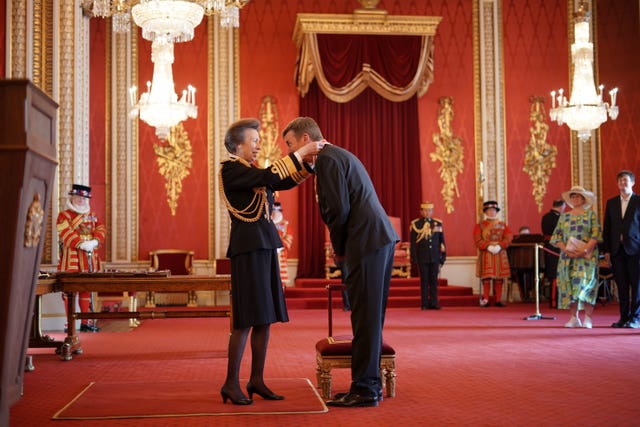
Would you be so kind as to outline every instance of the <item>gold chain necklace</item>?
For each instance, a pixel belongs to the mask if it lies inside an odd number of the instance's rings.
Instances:
[[[218,174],[219,178],[219,190],[227,209],[234,217],[244,222],[250,223],[258,221],[263,211],[267,212],[267,198],[266,187],[253,188],[254,195],[247,207],[241,210],[234,208],[228,199],[224,190],[221,169]]]

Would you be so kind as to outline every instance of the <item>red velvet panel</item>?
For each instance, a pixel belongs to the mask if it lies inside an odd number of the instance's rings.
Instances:
[[[168,204],[164,177],[159,173],[153,146],[159,141],[153,128],[140,120],[139,155],[139,257],[145,260],[149,251],[160,248],[179,247],[195,251],[195,259],[208,259],[208,231],[207,136],[207,87],[209,83],[207,76],[207,20],[205,19],[195,30],[194,40],[186,43],[176,43],[174,47],[175,61],[173,65],[173,74],[176,92],[180,95],[189,83],[197,88],[196,103],[198,107],[198,119],[188,119],[182,123],[192,145],[192,167],[189,174],[183,181],[175,216],[172,215]],[[152,79],[153,65],[151,58],[151,43],[139,37],[139,78],[138,87],[146,88],[146,81]]]
[[[406,86],[414,78],[420,58],[421,38],[414,36],[333,35],[321,34],[317,37],[322,66],[325,76],[331,85],[339,87],[344,86],[354,79],[358,73],[362,71],[362,64],[366,63],[392,85],[400,87]],[[393,52],[393,57],[387,54]]]
[[[506,114],[507,180],[508,223],[514,231],[523,225],[529,226],[532,232],[541,232],[541,216],[549,210],[553,201],[571,186],[571,177],[569,163],[570,154],[569,131],[566,125],[560,126],[550,120],[548,113],[550,106],[550,90],[568,87],[567,7],[565,0],[547,0],[543,2],[528,2],[525,7],[520,0],[505,0],[503,4],[503,31],[505,107]],[[528,174],[523,170],[526,147],[531,139],[530,100],[531,95],[544,97],[546,110],[545,121],[549,126],[547,142],[558,147],[556,166],[551,173],[542,207],[538,208],[532,192],[532,182]]]
[[[397,103],[385,100],[369,88],[349,103],[335,103],[327,99],[314,80],[306,97],[301,99],[301,114],[315,118],[323,132],[326,139],[354,153],[362,162],[367,169],[380,200],[388,215],[402,217],[402,224],[409,224],[413,211],[410,207],[420,205],[420,184],[413,177],[420,176],[419,146],[407,142],[418,140],[418,113],[416,96],[404,102]],[[321,277],[324,270],[323,228],[319,213],[315,203],[315,195],[311,184],[306,184],[300,188],[300,225],[306,232],[300,236],[300,255],[298,271],[298,277]],[[404,228],[401,240],[408,240],[408,227]]]
[[[91,47],[90,60],[90,81],[89,132],[90,145],[89,160],[90,170],[89,175],[92,192],[91,206],[103,223],[108,224],[106,216],[106,198],[105,191],[106,179],[105,160],[106,156],[105,143],[105,101],[106,91],[105,84],[106,60],[105,41],[107,25],[107,21],[103,19],[90,19],[90,43]],[[101,259],[105,260],[105,247],[98,248]],[[111,238],[107,229],[107,243]]]
[[[607,121],[600,127],[601,143],[602,190],[603,198],[598,202],[603,203],[618,193],[615,176],[622,169],[628,169],[636,173],[636,193],[640,191],[640,151],[637,147],[640,140],[640,80],[638,76],[640,68],[640,42],[639,3],[634,0],[623,0],[619,1],[597,1],[597,55],[599,67],[599,82],[605,85],[605,93],[615,86],[619,87],[618,99],[620,114],[616,121]],[[608,93],[605,98],[609,99]]]

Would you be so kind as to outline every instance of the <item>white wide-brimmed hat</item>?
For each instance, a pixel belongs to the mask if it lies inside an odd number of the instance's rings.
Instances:
[[[582,206],[586,209],[594,205],[595,205],[596,201],[594,193],[588,191],[581,186],[572,186],[571,189],[563,193],[562,192],[562,197],[567,204],[572,208],[574,207],[572,203],[570,198],[571,194],[579,194],[584,197],[586,203]]]

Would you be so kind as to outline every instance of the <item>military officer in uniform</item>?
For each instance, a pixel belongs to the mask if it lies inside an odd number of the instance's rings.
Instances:
[[[442,221],[432,217],[434,204],[430,202],[425,202],[420,205],[420,211],[421,217],[412,221],[410,230],[411,256],[412,262],[418,264],[419,268],[421,292],[421,309],[440,309],[438,302],[438,275],[441,267],[444,263],[446,259],[446,249]]]
[[[101,263],[96,249],[104,244],[106,233],[106,228],[98,219],[96,213],[91,210],[89,202],[91,195],[91,188],[83,185],[73,184],[67,202],[65,210],[59,213],[57,220],[57,228],[61,249],[58,266],[58,271],[79,272],[97,272],[101,270]],[[79,292],[78,297],[78,304],[82,313],[92,312],[91,292]],[[87,332],[98,332],[99,328],[87,319],[83,319],[79,330]],[[66,294],[62,294],[65,301],[65,309],[67,309]]]

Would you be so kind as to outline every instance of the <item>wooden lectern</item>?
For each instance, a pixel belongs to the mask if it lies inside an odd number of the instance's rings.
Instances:
[[[56,165],[56,116],[57,104],[39,89],[27,80],[0,80],[0,199],[2,203],[0,210],[0,291],[0,363],[1,367],[0,398],[0,425],[9,425],[9,407],[20,398],[22,391],[25,358],[29,342],[31,321],[35,302],[37,274],[39,269]]]

